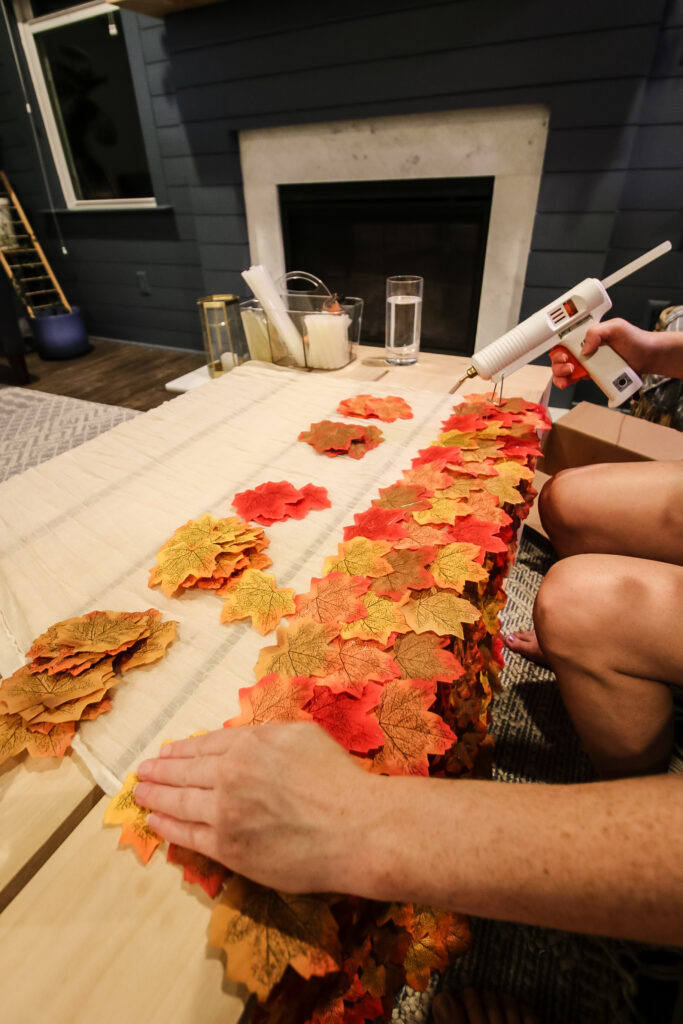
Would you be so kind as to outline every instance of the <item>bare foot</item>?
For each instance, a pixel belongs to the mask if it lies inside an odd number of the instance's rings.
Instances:
[[[504,636],[504,643],[506,647],[515,653],[519,654],[531,661],[542,666],[547,667],[547,661],[538,642],[536,634],[534,630],[521,630]]]
[[[442,992],[435,995],[432,1004],[432,1017],[434,1024],[538,1024],[537,1020],[527,1008],[508,996],[500,996],[491,992],[478,992],[475,988],[467,987],[456,993]]]

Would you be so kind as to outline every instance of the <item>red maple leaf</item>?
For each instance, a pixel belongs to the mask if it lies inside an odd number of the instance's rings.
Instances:
[[[377,706],[381,698],[382,688],[379,683],[368,683],[357,698],[347,692],[336,693],[327,686],[315,686],[313,700],[306,705],[306,709],[315,721],[348,750],[360,754],[380,747],[384,741],[384,735],[375,717],[368,713]]]
[[[365,511],[354,515],[355,525],[344,528],[344,541],[349,540],[357,536],[362,536],[372,540],[381,540],[394,541],[407,537],[404,521],[404,512],[400,509],[386,509],[373,507]]]

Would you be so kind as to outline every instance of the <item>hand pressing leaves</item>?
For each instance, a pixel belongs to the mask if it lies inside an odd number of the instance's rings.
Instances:
[[[300,676],[284,679],[275,673],[263,676],[255,686],[239,689],[240,714],[224,722],[224,727],[233,728],[249,725],[258,725],[268,721],[307,721],[312,716],[303,708],[314,694],[314,680],[306,676]]]
[[[338,634],[338,626],[318,623],[311,619],[297,619],[288,627],[279,627],[277,633],[278,644],[263,648],[254,669],[257,678],[273,673],[289,678],[297,676],[323,676],[333,670],[335,653],[329,642]]]
[[[209,945],[223,949],[227,955],[226,971],[231,979],[242,982],[264,1002],[289,965],[302,977],[323,976],[338,970],[341,956],[337,924],[325,899],[316,895],[292,895],[264,888],[234,874],[226,882],[219,903],[213,910],[209,932]]]
[[[221,622],[229,622],[250,617],[254,627],[263,635],[273,630],[283,617],[294,614],[296,607],[293,599],[295,592],[292,588],[277,589],[275,575],[256,570],[247,569],[235,582],[231,583],[224,593],[226,599],[221,612]]]
[[[396,396],[379,397],[365,394],[342,400],[336,411],[341,415],[362,417],[369,418],[374,417],[386,422],[393,422],[397,419],[408,419],[413,418],[413,413],[411,408],[403,398]]]
[[[428,754],[444,754],[456,740],[455,735],[439,715],[428,710],[435,700],[435,683],[424,680],[395,680],[383,686],[381,700],[375,712],[379,724],[385,736],[385,744],[373,760],[373,770],[390,774],[415,775],[427,775],[429,770]]]
[[[404,605],[402,610],[407,623],[418,634],[429,630],[440,636],[453,636],[464,638],[462,624],[476,622],[481,618],[481,614],[470,602],[443,591],[420,591]]]

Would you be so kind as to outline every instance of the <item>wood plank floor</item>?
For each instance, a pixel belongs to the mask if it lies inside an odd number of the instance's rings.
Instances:
[[[144,411],[154,408],[175,396],[164,388],[165,383],[205,364],[204,352],[190,353],[155,347],[96,340],[92,351],[75,359],[44,361],[34,352],[27,353],[26,361],[31,380],[27,387],[34,390]],[[7,362],[0,358],[0,384],[16,385]]]

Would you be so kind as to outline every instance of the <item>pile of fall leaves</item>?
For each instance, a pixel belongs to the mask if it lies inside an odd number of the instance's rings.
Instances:
[[[305,595],[279,589],[258,566],[244,569],[238,579],[220,585],[227,599],[223,622],[251,614],[253,623],[265,633],[286,615],[290,624],[278,627],[276,644],[263,648],[255,666],[256,684],[240,690],[240,714],[224,723],[229,728],[275,720],[314,720],[374,773],[451,777],[472,773],[489,746],[489,707],[503,661],[498,614],[505,602],[503,581],[515,555],[517,530],[535,494],[531,486],[540,430],[550,426],[543,408],[515,397],[498,405],[477,394],[466,399],[443,424],[439,440],[417,454],[408,470],[347,527],[336,554],[328,557]],[[186,879],[200,883],[217,901],[211,918],[210,943],[226,951],[228,975],[257,994],[259,1003],[253,1020],[271,1023],[295,1020],[312,1024],[354,1024],[390,1017],[396,990],[405,983],[424,990],[433,971],[442,969],[470,943],[466,917],[427,906],[387,904],[333,895],[289,895],[261,887],[196,854],[171,847],[169,858],[184,865]],[[161,841],[145,826],[146,812],[135,804],[132,793],[137,778],[133,774],[108,810],[106,822],[132,825],[140,855],[146,860]],[[318,450],[331,454],[322,439]]]
[[[64,755],[70,746],[78,722],[93,719],[111,709],[110,691],[130,669],[152,663],[162,657],[175,636],[177,623],[173,621],[162,622],[159,611],[150,609],[144,612],[95,611],[56,623],[34,641],[27,654],[30,661],[0,683],[0,763],[26,750],[29,756],[46,757]]]

